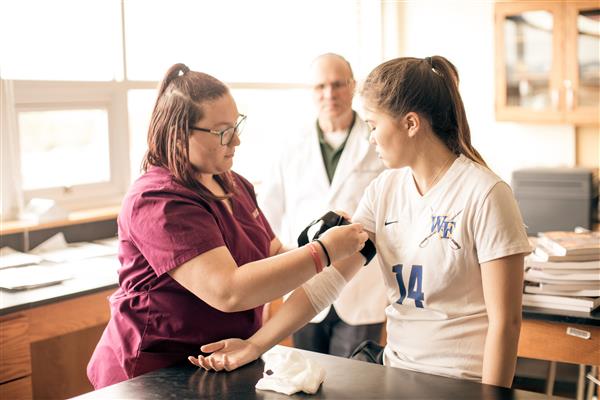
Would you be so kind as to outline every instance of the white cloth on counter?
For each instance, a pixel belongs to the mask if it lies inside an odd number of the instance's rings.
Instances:
[[[255,387],[260,390],[269,390],[289,395],[302,391],[308,394],[313,394],[317,392],[321,384],[325,378],[325,370],[314,361],[305,357],[299,351],[284,351],[272,350],[267,352],[261,357],[265,363],[263,377],[257,383]]]

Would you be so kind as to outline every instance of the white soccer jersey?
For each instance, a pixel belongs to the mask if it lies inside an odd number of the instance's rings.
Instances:
[[[384,354],[384,364],[435,374],[477,380],[481,380],[484,345],[488,322],[483,294],[480,264],[508,255],[531,252],[520,213],[510,187],[489,170],[461,155],[435,186],[422,196],[418,193],[411,170],[407,168],[384,171],[368,188],[352,220],[362,223],[368,231],[375,233],[378,255],[391,305],[387,307],[387,344]]]

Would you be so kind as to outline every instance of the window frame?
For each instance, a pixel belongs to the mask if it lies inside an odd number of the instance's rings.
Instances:
[[[128,119],[126,107],[126,90],[117,82],[59,81],[43,81],[13,80],[14,94],[12,112],[16,122],[19,112],[36,111],[71,110],[97,108],[106,110],[108,119],[109,163],[110,177],[108,182],[103,182],[75,185],[68,187],[54,187],[26,190],[22,188],[20,176],[21,161],[20,156],[20,137],[18,123],[15,129],[6,132],[14,146],[12,160],[9,168],[15,176],[9,178],[8,171],[3,172],[3,179],[10,179],[18,185],[9,195],[7,203],[25,205],[33,198],[38,197],[53,199],[61,206],[69,210],[74,210],[120,203],[129,182],[129,135],[118,134],[128,130]],[[14,210],[6,209],[3,201],[2,216],[7,215],[8,218],[16,216]],[[21,200],[14,197],[21,195]]]

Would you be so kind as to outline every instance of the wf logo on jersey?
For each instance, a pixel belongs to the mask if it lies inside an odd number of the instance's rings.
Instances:
[[[449,217],[445,216],[432,216],[432,221],[431,230],[432,234],[437,232],[440,238],[444,239],[448,239],[452,237],[452,233],[456,225],[456,221],[451,221],[447,219]]]
[[[430,234],[425,237],[419,244],[419,247],[424,248],[432,237],[437,234],[440,239],[447,239],[452,249],[457,250],[461,249],[460,244],[456,242],[453,238],[453,233],[456,227],[455,218],[463,211],[461,210],[455,214],[450,218],[446,215],[435,215],[434,216],[432,212],[431,221],[431,225]]]

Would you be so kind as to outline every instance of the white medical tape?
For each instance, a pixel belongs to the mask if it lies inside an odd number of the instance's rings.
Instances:
[[[316,312],[318,313],[334,302],[337,298],[348,281],[339,273],[335,267],[329,267],[313,277],[302,286],[308,298]]]

